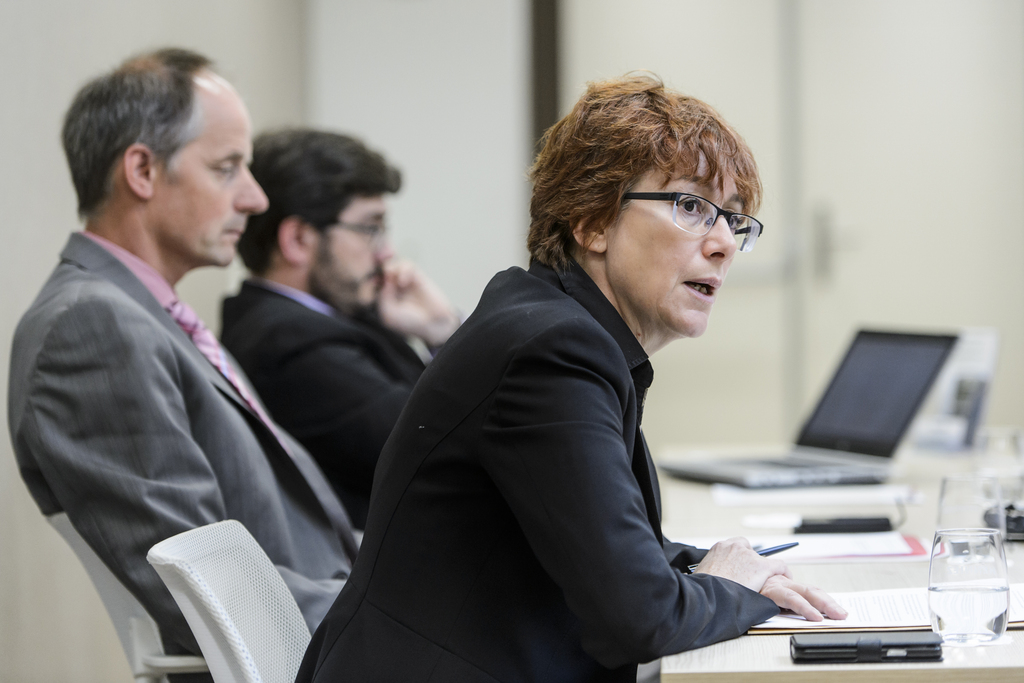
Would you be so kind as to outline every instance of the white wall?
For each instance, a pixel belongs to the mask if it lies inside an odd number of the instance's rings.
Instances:
[[[391,201],[390,218],[393,241],[399,254],[415,261],[435,280],[463,312],[470,313],[487,281],[498,271],[513,265],[525,265],[528,191],[526,171],[529,164],[528,3],[522,0],[379,0],[310,0],[308,19],[309,71],[309,117],[312,124],[356,135],[403,171],[403,190]]]
[[[822,381],[855,320],[870,326],[927,329],[966,326],[993,326],[1001,333],[1001,356],[992,388],[988,419],[995,424],[1024,424],[1024,43],[1024,4],[1018,0],[865,0],[856,3],[829,0],[803,3],[802,29],[805,178],[805,211],[827,210],[839,248],[834,254],[832,276],[807,290],[808,310],[815,313],[808,321],[809,386]]]
[[[1002,336],[1002,357],[989,407],[990,423],[1024,425],[1024,40],[1024,3],[1019,0],[634,0],[563,0],[565,41],[563,110],[577,97],[585,81],[645,68],[659,73],[668,84],[712,103],[747,138],[761,169],[767,198],[761,215],[767,228],[754,253],[738,255],[704,337],[674,343],[654,357],[655,381],[646,407],[645,428],[655,454],[667,445],[792,439],[795,420],[816,398],[857,327],[945,331],[966,325],[998,327]],[[829,277],[815,277],[815,212],[823,208],[831,215],[836,243]],[[783,403],[790,385],[798,393],[797,410],[788,411]],[[786,365],[794,345],[800,352],[796,365]],[[795,244],[795,261],[787,260],[786,244]]]
[[[0,385],[6,388],[11,340],[16,323],[56,263],[59,251],[71,231],[78,229],[74,194],[59,143],[61,119],[75,91],[89,78],[109,69],[134,52],[171,44],[197,49],[214,58],[247,100],[256,127],[301,122],[303,102],[303,5],[289,0],[89,0],[5,0],[0,7],[0,204],[4,211],[0,257]],[[42,519],[18,476],[4,418],[0,448],[0,681],[131,681],[131,677],[106,614],[74,555]],[[178,290],[214,326],[218,317],[218,301],[231,277],[225,270],[211,269],[188,276]],[[6,408],[6,389],[0,401]]]

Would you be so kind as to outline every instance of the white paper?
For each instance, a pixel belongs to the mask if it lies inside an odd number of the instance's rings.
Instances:
[[[751,632],[768,631],[775,629],[834,629],[930,627],[927,590],[924,586],[906,589],[892,589],[846,593],[833,593],[829,594],[850,614],[846,620],[835,620],[825,619],[821,622],[810,622],[799,616],[791,614],[781,614],[751,628]],[[1010,584],[1010,622],[1024,622],[1024,584]]]

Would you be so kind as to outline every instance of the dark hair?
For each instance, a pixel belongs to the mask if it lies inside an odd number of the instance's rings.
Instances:
[[[201,109],[194,106],[193,76],[200,70],[210,68],[213,63],[203,55],[177,48],[167,48],[128,59],[112,72],[96,78],[79,90],[65,116],[62,134],[62,141],[78,199],[78,213],[81,218],[91,217],[110,195],[112,169],[127,148],[136,142],[146,145],[158,160],[166,164],[178,150],[202,132]]]
[[[582,224],[586,234],[598,233],[615,221],[624,205],[622,197],[645,174],[653,169],[663,173],[666,181],[681,174],[687,178],[708,185],[734,179],[746,213],[755,213],[760,205],[761,187],[756,165],[747,144],[707,103],[668,89],[656,77],[636,74],[591,84],[571,112],[545,133],[542,148],[531,171],[533,190],[530,207],[531,222],[527,242],[531,260],[558,268],[566,268],[576,246],[573,229]]]
[[[254,140],[251,172],[268,197],[270,207],[264,214],[249,216],[245,231],[238,244],[238,252],[247,268],[257,274],[265,273],[277,244],[278,227],[284,219],[295,215],[320,231],[336,223],[339,215],[354,197],[367,197],[397,192],[401,185],[400,172],[387,164],[383,156],[367,148],[359,140],[340,134],[310,129],[287,129],[261,134]]]

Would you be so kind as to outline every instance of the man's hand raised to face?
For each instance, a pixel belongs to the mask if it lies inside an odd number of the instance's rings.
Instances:
[[[395,260],[383,265],[383,280],[378,298],[379,314],[384,325],[398,333],[420,337],[431,349],[441,346],[460,325],[459,316],[441,290],[411,262]]]

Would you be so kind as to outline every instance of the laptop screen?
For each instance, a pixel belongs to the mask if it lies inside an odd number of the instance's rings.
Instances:
[[[956,336],[859,331],[815,410],[804,425],[797,445],[888,457],[892,455],[956,341]]]

